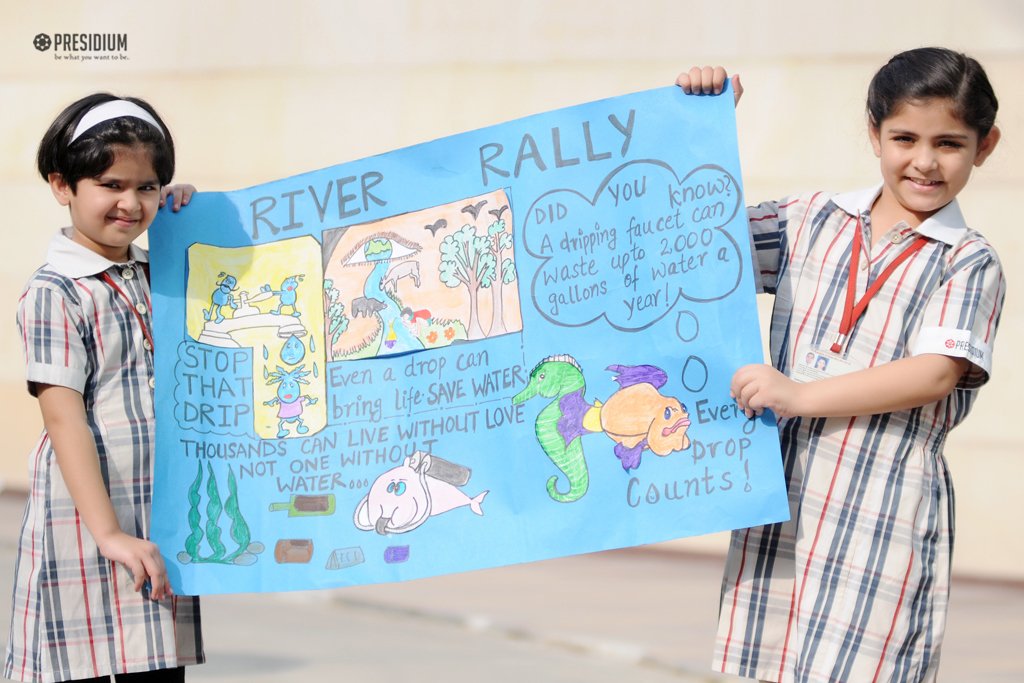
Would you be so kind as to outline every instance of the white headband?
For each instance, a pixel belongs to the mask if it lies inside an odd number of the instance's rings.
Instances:
[[[157,129],[163,137],[163,130],[152,115],[140,106],[129,101],[117,99],[109,101],[91,108],[79,121],[71,139],[71,144],[86,132],[99,124],[112,119],[123,117],[131,117],[143,120]]]

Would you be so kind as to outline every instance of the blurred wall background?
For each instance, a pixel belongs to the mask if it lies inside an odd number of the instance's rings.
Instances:
[[[958,533],[954,565],[959,574],[1024,581],[1024,546],[1018,533],[1024,466],[1024,438],[1013,424],[1016,387],[1024,381],[1016,355],[1024,345],[1022,228],[1011,213],[1024,194],[1024,2],[1004,0],[827,3],[816,0],[751,1],[637,0],[628,3],[603,0],[408,0],[186,1],[162,5],[82,2],[5,3],[0,44],[0,203],[4,208],[0,268],[0,392],[6,448],[0,454],[0,487],[19,490],[27,485],[27,455],[40,429],[37,406],[24,390],[21,351],[14,324],[15,303],[25,280],[41,262],[53,230],[68,220],[34,170],[35,147],[49,122],[67,103],[95,89],[142,96],[153,103],[175,133],[179,179],[205,190],[233,190],[546,110],[673,83],[678,71],[694,64],[723,64],[742,75],[746,91],[737,115],[747,203],[802,190],[846,190],[874,184],[879,176],[865,128],[862,103],[870,77],[895,51],[940,44],[968,52],[984,64],[1000,99],[1001,145],[960,197],[966,216],[998,249],[1009,281],[992,376],[967,423],[951,435],[946,451],[956,484]],[[32,41],[39,33],[122,33],[128,42],[113,60],[64,60],[56,50],[38,51]],[[725,534],[668,543],[665,548],[723,552]]]

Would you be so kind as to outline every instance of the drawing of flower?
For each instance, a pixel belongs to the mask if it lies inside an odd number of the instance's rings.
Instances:
[[[438,336],[437,332],[432,330],[428,333],[426,338],[429,344],[433,344],[437,342]]]
[[[447,327],[444,331],[444,335],[446,340],[452,340],[455,335],[455,331],[453,327]]]

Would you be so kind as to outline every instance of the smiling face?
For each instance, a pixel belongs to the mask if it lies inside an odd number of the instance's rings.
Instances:
[[[873,217],[882,216],[886,224],[878,227],[886,231],[901,219],[915,227],[955,198],[967,183],[973,167],[981,165],[993,150],[999,138],[999,131],[994,127],[985,138],[979,140],[978,132],[956,117],[951,101],[943,99],[906,102],[881,122],[880,127],[868,126],[875,154],[879,157],[884,184],[882,192],[872,210]]]
[[[158,208],[160,196],[160,185],[149,151],[142,147],[116,147],[114,163],[98,177],[80,179],[74,192],[59,174],[50,174],[49,180],[53,194],[62,205],[70,207],[72,227],[72,240],[112,261],[121,262],[127,260],[128,246],[149,227]]]

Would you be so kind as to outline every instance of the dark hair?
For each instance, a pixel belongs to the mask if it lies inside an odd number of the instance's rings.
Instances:
[[[82,98],[65,108],[55,119],[42,138],[37,155],[37,168],[45,181],[51,173],[59,173],[74,192],[79,179],[97,177],[113,165],[115,158],[114,146],[143,146],[150,152],[152,164],[161,185],[168,185],[174,175],[175,157],[172,137],[167,127],[151,105],[139,98],[119,98],[108,93],[96,93]],[[97,106],[117,99],[123,99],[142,107],[160,124],[160,130],[155,129],[151,124],[139,118],[124,116],[102,122],[84,132],[79,138],[71,142],[76,125],[87,112]]]
[[[897,54],[875,74],[868,89],[867,110],[870,124],[876,128],[906,102],[938,98],[949,99],[953,104],[955,115],[967,126],[977,131],[979,138],[984,138],[993,127],[998,107],[997,98],[982,66],[975,59],[950,49],[930,47],[914,49]]]

